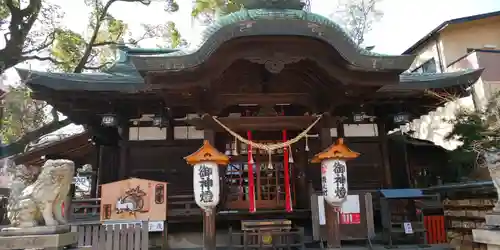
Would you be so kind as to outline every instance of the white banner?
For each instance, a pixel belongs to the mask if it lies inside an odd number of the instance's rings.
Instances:
[[[360,199],[359,195],[348,195],[345,200],[341,203],[340,208],[341,208],[340,213],[341,224],[360,224],[361,214]],[[321,225],[326,225],[325,202],[324,196],[318,196],[318,201],[319,223]]]
[[[148,224],[148,231],[151,232],[163,232],[164,230],[164,221],[149,221]],[[142,222],[140,221],[105,221],[104,220],[103,225],[138,225],[142,226]]]

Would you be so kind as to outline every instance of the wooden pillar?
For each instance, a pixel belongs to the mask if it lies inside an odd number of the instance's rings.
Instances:
[[[128,124],[122,124],[120,128],[119,129],[121,137],[121,139],[119,143],[120,151],[120,158],[119,162],[120,164],[118,176],[118,180],[123,180],[127,178],[130,172],[128,168],[129,167],[127,163],[128,161],[128,145],[129,129]]]
[[[216,207],[211,212],[203,211],[203,248],[205,250],[215,250],[216,248],[216,211]],[[213,130],[209,130],[205,129],[204,132],[204,139],[209,141],[213,145],[215,146],[215,133]],[[219,175],[224,172],[219,171]],[[219,193],[222,194],[222,192]],[[223,199],[218,199],[221,200]]]
[[[160,249],[164,250],[168,250],[169,249],[168,240],[168,222],[166,221],[164,221],[164,226],[162,242],[162,248]]]
[[[339,212],[340,208],[333,207],[325,202],[326,228],[327,226],[327,248],[337,248],[341,247],[340,228],[339,216]],[[330,131],[330,128],[322,128],[320,132],[321,146],[322,146],[321,150],[328,148],[332,143],[332,139]]]
[[[92,175],[91,184],[91,197],[93,198],[97,198],[98,193],[97,193],[99,182],[99,174],[100,154],[100,147],[95,145],[92,147],[94,148],[94,152],[92,155],[93,161],[92,166],[92,170],[94,174]]]
[[[203,249],[206,250],[215,250],[216,248],[216,232],[215,217],[216,211],[215,209],[211,212],[204,212],[203,221],[203,232],[204,230],[203,238],[203,242],[204,244]]]
[[[340,207],[335,207],[325,202],[325,214],[326,218],[327,234],[327,248],[340,248],[341,246],[340,228],[340,224],[339,217]]]
[[[378,122],[377,125],[378,133],[378,137],[379,137],[382,154],[383,163],[385,176],[384,175],[385,183],[385,188],[391,188],[392,186],[392,180],[390,164],[388,148],[387,133],[384,122]]]
[[[96,194],[95,192],[96,197],[100,197],[100,193],[99,186],[105,183],[106,179],[106,170],[104,161],[106,152],[104,149],[104,146],[97,144],[96,147],[98,152],[99,151],[98,161],[97,168],[97,175]]]
[[[308,161],[309,157],[308,158],[308,153],[305,149],[305,144],[303,140],[297,144],[297,146],[294,151],[296,152],[293,156],[295,159],[296,163],[293,164],[295,176],[291,177],[295,179],[295,192],[297,201],[296,203],[299,208],[310,208],[310,198],[312,194],[310,192],[307,180],[308,179],[307,172]]]

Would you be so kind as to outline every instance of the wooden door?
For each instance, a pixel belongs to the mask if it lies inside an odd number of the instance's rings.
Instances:
[[[253,149],[253,156],[254,160],[253,169],[253,176],[255,188],[255,201],[257,209],[284,209],[286,197],[285,186],[283,149],[277,150],[270,157],[265,151]],[[249,178],[252,178],[249,173],[247,150],[246,146],[241,145],[238,156],[231,156],[232,162],[227,166],[225,176],[227,188],[227,197],[225,205],[226,209],[248,209],[250,204],[249,199]],[[293,168],[290,163],[289,170],[290,174],[291,192],[293,197],[294,190],[293,179]],[[274,143],[277,141],[259,141],[267,143]]]

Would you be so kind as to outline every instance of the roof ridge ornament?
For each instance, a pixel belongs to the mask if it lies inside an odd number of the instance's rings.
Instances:
[[[247,9],[290,9],[303,10],[305,3],[300,0],[242,0],[242,5]]]

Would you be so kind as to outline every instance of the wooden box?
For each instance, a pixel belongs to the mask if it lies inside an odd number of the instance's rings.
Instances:
[[[120,220],[133,221],[162,221],[166,220],[167,214],[167,183],[134,178],[101,185],[101,221],[116,221]]]

